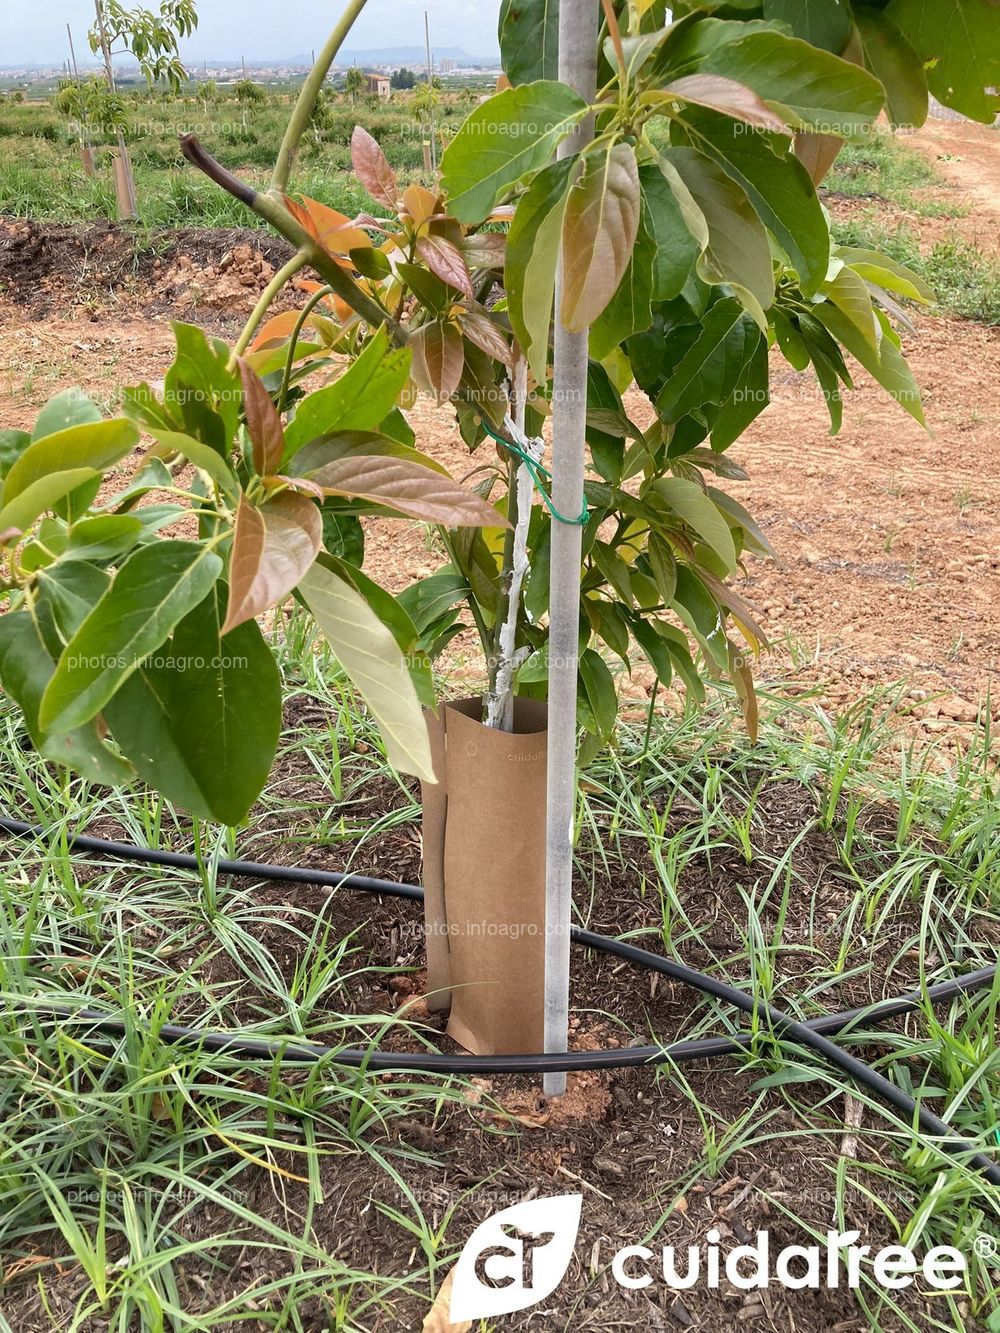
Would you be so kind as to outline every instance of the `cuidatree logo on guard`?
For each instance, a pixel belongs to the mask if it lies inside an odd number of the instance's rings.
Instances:
[[[575,1248],[581,1216],[582,1194],[568,1194],[532,1200],[503,1209],[478,1226],[466,1244],[454,1272],[449,1318],[454,1323],[498,1316],[519,1311],[541,1302],[556,1290],[566,1273]]]

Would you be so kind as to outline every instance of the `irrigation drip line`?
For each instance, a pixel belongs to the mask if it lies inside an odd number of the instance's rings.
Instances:
[[[573,942],[677,980],[768,1023],[773,1033],[815,1052],[907,1119],[949,1153],[968,1155],[969,1165],[981,1171],[992,1185],[1000,1186],[1000,1165],[955,1133],[954,1129],[870,1066],[832,1042],[830,1036],[865,1030],[920,1009],[926,1003],[943,1004],[961,995],[989,988],[995,983],[998,964],[862,1008],[827,1014],[804,1022],[726,982],[613,937],[574,927],[571,933]],[[329,1059],[338,1064],[367,1071],[451,1074],[539,1074],[661,1065],[735,1055],[758,1039],[748,1033],[680,1041],[664,1046],[647,1046],[551,1054],[456,1056],[433,1052],[402,1053],[373,1049],[344,1049],[283,1039],[165,1024],[156,1033],[164,1042],[195,1043],[202,1049],[241,1059],[264,1059],[303,1064]],[[220,859],[214,865],[217,874],[348,889],[422,902],[421,887],[357,874]],[[154,866],[198,870],[195,856],[99,839],[85,835],[67,835],[68,849]],[[107,1036],[123,1036],[131,1030],[128,1021],[100,1010],[32,999],[15,1004],[25,1014],[78,1021]],[[0,831],[23,838],[44,838],[44,828],[0,817]]]

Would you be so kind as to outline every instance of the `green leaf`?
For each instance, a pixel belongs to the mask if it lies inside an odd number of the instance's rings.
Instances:
[[[2,490],[2,505],[7,505],[36,482],[57,473],[86,468],[94,472],[101,472],[123,458],[139,440],[139,433],[133,423],[119,419],[71,426],[33,441],[23,452],[7,473]]]
[[[177,348],[176,356],[165,376],[162,410],[170,418],[174,428],[210,446],[221,456],[227,456],[239,423],[242,395],[240,377],[236,369],[230,370],[230,350],[221,340],[210,339],[201,328],[181,322],[172,322]]]
[[[634,605],[634,595],[631,587],[629,566],[619,553],[604,542],[596,541],[593,546],[591,554],[600,572],[621,599],[631,606]]]
[[[358,569],[332,557],[324,558],[324,566],[352,586],[359,592],[375,615],[391,632],[405,658],[421,706],[433,709],[437,706],[431,660],[420,648],[420,637],[417,627],[401,599],[396,598]]]
[[[401,592],[397,600],[412,619],[419,633],[423,634],[429,626],[445,612],[466,598],[470,591],[467,580],[461,573],[446,569],[412,584]]]
[[[765,312],[774,300],[775,286],[772,259],[766,232],[745,192],[731,180],[718,164],[693,149],[680,147],[664,150],[664,159],[676,168],[706,220],[709,234],[709,245],[696,266],[700,275],[708,283],[729,283],[762,329],[767,327]]]
[[[765,19],[772,21],[780,21],[788,25],[794,35],[815,46],[837,54],[842,52],[850,35],[851,21],[851,12],[845,0],[763,0],[763,11]]]
[[[879,83],[869,72],[805,41],[775,32],[755,31],[740,39],[717,46],[705,59],[701,69],[727,76],[753,89],[769,107],[779,112],[790,125],[848,138],[869,134],[882,108],[885,96]]]
[[[826,277],[830,258],[830,235],[825,215],[808,173],[796,157],[787,151],[787,142],[763,135],[742,133],[734,121],[706,112],[688,114],[687,123],[697,136],[701,150],[716,161],[746,194],[761,220],[781,246],[800,278],[803,290],[808,294],[814,293]],[[780,142],[783,151],[774,151]]]
[[[45,759],[69,767],[90,781],[115,786],[124,784],[134,776],[131,767],[102,742],[93,721],[82,727],[53,736],[42,730],[39,721],[39,704],[55,669],[54,659],[33,616],[27,610],[8,611],[0,617],[0,683],[20,707],[33,742]]]
[[[658,416],[667,424],[673,424],[692,411],[710,403],[722,403],[733,392],[742,370],[760,342],[761,334],[737,300],[725,298],[716,303],[705,316],[698,336],[686,352],[656,399]]]
[[[926,121],[929,103],[927,79],[923,64],[910,43],[885,11],[859,7],[855,11],[855,18],[863,49],[865,65],[885,88],[887,109],[893,127],[919,127]]]
[[[300,585],[300,591],[343,668],[363,696],[383,737],[388,759],[398,771],[411,773],[428,782],[436,782],[426,727],[419,699],[404,657],[390,629],[375,614],[364,597],[352,585],[338,576],[320,557]]]
[[[754,419],[763,412],[769,403],[769,364],[767,341],[759,336],[756,349],[744,367],[731,397],[724,402],[712,426],[711,435],[711,448],[720,454],[740,437]]]
[[[537,173],[529,188],[519,201],[510,228],[506,253],[505,278],[511,324],[537,381],[543,384],[547,378],[547,360],[555,281],[564,216],[568,202],[571,176],[579,166],[578,158],[568,157]]]
[[[13,528],[25,532],[41,514],[51,509],[65,497],[82,485],[101,476],[92,468],[77,468],[45,476],[31,484],[7,504],[0,508],[0,532]]]
[[[113,583],[67,644],[41,700],[39,718],[43,730],[66,732],[84,724],[101,711],[118,688],[148,655],[157,651],[177,623],[205,597],[223,569],[219,555],[196,542],[164,541],[140,548],[122,565]]]
[[[588,648],[581,655],[579,661],[579,674],[590,716],[584,713],[583,725],[602,739],[608,739],[614,732],[617,719],[618,700],[614,678],[602,657],[595,650]]]
[[[48,401],[38,415],[31,438],[36,441],[48,435],[62,432],[72,427],[92,424],[102,421],[102,414],[90,398],[79,388],[71,388],[61,392]]]
[[[653,283],[652,300],[657,301],[671,300],[680,294],[696,261],[708,244],[708,229],[703,216],[677,172],[671,165],[663,162],[639,166],[639,177],[644,207],[644,223],[653,235],[656,250],[652,278]],[[670,179],[664,170],[664,166],[669,166]]]
[[[286,461],[305,443],[320,436],[347,431],[373,431],[393,410],[409,376],[411,355],[408,349],[390,349],[387,331],[381,327],[371,338],[361,353],[334,383],[309,395],[299,403],[294,418],[286,428]]]
[[[51,651],[56,658],[107,590],[111,580],[107,572],[83,560],[67,559],[41,570],[38,575],[39,603],[42,610],[42,630]]]
[[[833,303],[850,321],[876,354],[880,338],[880,329],[876,320],[870,292],[864,280],[850,268],[841,267],[833,280],[824,284],[823,293],[828,301]]]
[[[441,165],[441,183],[449,201],[450,212],[463,223],[479,223],[487,218],[500,196],[531,172],[547,165],[556,147],[586,113],[586,104],[578,94],[563,84],[549,80],[540,80],[502,91],[471,112],[443,154]]]
[[[1000,112],[1000,34],[996,5],[989,0],[890,0],[883,13],[899,27],[926,70],[930,92],[945,105],[975,120],[990,124]]]
[[[104,710],[113,734],[144,780],[170,800],[196,816],[234,825],[243,821],[266,782],[275,755],[281,724],[281,681],[274,657],[255,622],[248,621],[223,637],[220,624],[225,604],[225,586],[221,581],[177,625],[162,651],[142,664],[122,685]]]
[[[832,335],[851,353],[883,388],[921,425],[926,427],[919,389],[913,375],[892,335],[891,326],[881,312],[876,312],[882,331],[879,352],[875,351],[848,317],[829,301],[815,307],[815,314]]]
[[[686,565],[678,564],[677,590],[672,607],[720,667],[728,670],[729,662],[728,644],[723,626],[721,609],[696,574]]]
[[[126,515],[99,515],[76,522],[68,531],[65,540],[57,554],[66,556],[74,560],[94,562],[109,561],[121,556],[137,543],[143,532],[143,524],[138,516]]]
[[[207,475],[230,500],[237,500],[241,492],[239,484],[228,463],[213,447],[186,433],[164,430],[148,425],[147,430],[165,450],[178,453]]]
[[[0,430],[0,482],[4,479],[7,473],[31,442],[31,437],[28,432],[14,429]]]
[[[653,482],[652,489],[686,524],[694,530],[719,558],[730,573],[735,571],[737,558],[731,530],[725,519],[713,502],[696,482],[680,477],[663,477]]]
[[[512,85],[519,85],[538,80],[555,80],[558,76],[558,0],[502,0],[499,17],[498,33],[502,67]]]
[[[848,247],[836,247],[834,254],[863,279],[887,290],[925,304],[935,301],[935,293],[916,273],[885,255],[868,249]]]
[[[669,605],[675,596],[677,580],[677,562],[671,545],[660,533],[653,531],[649,536],[647,547],[647,556],[657,590],[664,605]]]
[[[590,326],[605,309],[621,282],[631,259],[639,224],[640,206],[638,173],[634,149],[629,144],[619,143],[584,157],[584,169],[571,185],[563,226],[563,290],[561,318],[570,331],[580,331]]]
[[[360,566],[364,559],[364,530],[360,521],[355,515],[342,513],[325,504],[320,507],[323,529],[323,545],[327,552],[342,559],[353,565]]]
[[[673,672],[673,660],[666,641],[639,614],[631,619],[631,628],[633,636],[652,667],[661,684],[669,686]]]

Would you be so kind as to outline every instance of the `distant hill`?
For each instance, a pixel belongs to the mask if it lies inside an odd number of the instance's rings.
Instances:
[[[425,49],[420,46],[399,46],[386,48],[347,50],[339,52],[336,64],[341,65],[356,63],[385,65],[392,64],[412,66],[426,63]],[[431,51],[433,60],[452,59],[459,65],[499,65],[499,54],[471,55],[460,47],[439,46],[432,44]]]

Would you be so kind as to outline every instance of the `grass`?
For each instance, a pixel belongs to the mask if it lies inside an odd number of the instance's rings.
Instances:
[[[388,773],[373,733],[328,657],[294,620],[281,650],[289,697],[303,719],[286,733],[277,774],[245,830],[190,826],[150,792],[112,793],[62,781],[32,755],[13,709],[0,698],[0,810],[47,826],[47,848],[7,842],[0,886],[0,1222],[0,1309],[32,1309],[40,1327],[203,1331],[229,1328],[375,1330],[413,1326],[475,1221],[493,1211],[491,1184],[426,1190],[448,1166],[427,1128],[472,1115],[490,1094],[459,1079],[367,1076],[329,1061],[300,1072],[237,1063],[158,1040],[159,1027],[172,1020],[343,1044],[427,1039],[405,1016],[366,1011],[359,999],[386,971],[363,945],[364,900],[351,901],[348,927],[337,930],[339,897],[322,909],[289,906],[214,873],[219,856],[304,858],[311,843],[335,841],[344,864],[362,864],[406,835],[418,811],[410,788]],[[983,935],[1000,895],[1000,809],[988,735],[946,773],[920,762],[894,738],[896,694],[880,691],[835,720],[808,704],[766,705],[760,745],[752,749],[732,724],[731,702],[716,698],[701,717],[623,727],[618,748],[593,764],[579,804],[578,905],[584,922],[708,967],[805,1016],[841,1005],[844,987],[904,990],[903,974],[935,979],[994,961]],[[873,1199],[901,1244],[955,1244],[970,1256],[969,1291],[944,1297],[930,1323],[915,1325],[889,1293],[857,1292],[858,1318],[870,1327],[955,1330],[982,1327],[997,1296],[996,1273],[972,1252],[976,1236],[998,1232],[997,1200],[986,1184],[829,1070],[790,1048],[781,1062],[764,1034],[744,1058],[740,1114],[721,1118],[697,1070],[648,1077],[646,1096],[672,1099],[696,1147],[677,1171],[661,1161],[640,1209],[653,1237],[669,1223],[677,1198],[707,1190],[768,1145],[812,1134],[829,1146],[833,1214],[845,1230],[857,1197]],[[984,1147],[996,1142],[1000,1060],[995,1041],[1000,986],[849,1044]],[[96,826],[144,844],[197,847],[201,872],[162,871],[65,855],[65,833]],[[10,1006],[35,998],[84,1003],[128,1017],[128,1034],[109,1046],[78,1025],[18,1016]],[[837,908],[803,898],[800,851],[821,836],[838,886]],[[781,846],[774,840],[769,803],[786,786],[801,794],[805,815]],[[838,1157],[846,1092],[865,1103],[862,1153]],[[524,1182],[532,1131],[501,1117],[495,1123]],[[667,1040],[672,1033],[645,1030],[609,996],[601,1012],[628,1040]],[[726,1030],[733,1016],[709,1002],[688,1016],[687,1036]],[[341,1215],[336,1199],[358,1178],[368,1181],[370,1220]],[[780,1202],[796,1240],[810,1236],[810,1211],[795,1197]],[[697,903],[703,882],[732,884],[707,917]],[[377,1262],[359,1242],[372,1226],[382,1239]],[[599,1264],[567,1302],[599,1290]],[[605,901],[593,883],[634,884]],[[373,821],[369,797],[374,783],[386,794]],[[553,1193],[553,1179],[543,1170],[534,1185]]]
[[[291,96],[272,97],[266,105],[245,107],[235,102],[205,104],[195,99],[168,103],[138,95],[131,99],[127,137],[133,162],[142,220],[150,228],[253,226],[264,225],[244,207],[202,178],[182,160],[176,137],[186,131],[196,132],[215,157],[256,186],[267,182],[290,111]],[[0,214],[52,221],[86,221],[117,216],[108,143],[97,143],[97,177],[87,180],[81,171],[77,136],[48,104],[0,105]],[[325,102],[319,121],[303,140],[293,187],[351,214],[372,204],[351,174],[349,144],[352,126],[360,119],[379,140],[404,183],[421,177],[426,124],[415,116],[406,94],[399,94],[389,107],[352,106],[344,99]],[[456,125],[474,101],[474,93],[447,93],[438,114],[441,129]]]
[[[939,305],[944,311],[959,317],[994,325],[1000,323],[1000,261],[955,233],[950,238],[936,242],[928,249],[921,249],[918,234],[907,224],[888,225],[880,213],[873,211],[867,215],[845,221],[835,221],[832,228],[834,237],[838,244],[876,249],[915,270],[936,293]]]
[[[831,193],[854,198],[872,198],[904,208],[924,218],[957,218],[965,215],[969,210],[958,201],[944,201],[927,197],[926,191],[948,189],[948,182],[922,154],[907,145],[904,140],[889,133],[876,133],[869,142],[862,144],[845,144],[824,184]]]

